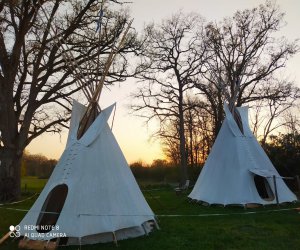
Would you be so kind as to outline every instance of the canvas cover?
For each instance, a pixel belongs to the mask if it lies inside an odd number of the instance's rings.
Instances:
[[[39,240],[48,240],[53,238],[54,233],[65,234],[69,239],[68,244],[84,244],[113,241],[112,231],[116,236],[117,240],[143,235],[149,232],[150,228],[147,222],[155,219],[152,211],[144,198],[113,134],[107,123],[109,117],[115,105],[113,105],[102,111],[88,130],[78,141],[77,132],[80,120],[85,111],[85,106],[75,101],[73,107],[69,133],[66,147],[58,163],[41,194],[19,225],[21,230],[21,235],[25,235],[29,238]],[[36,225],[44,203],[51,190],[62,184],[67,185],[68,191],[64,205],[57,221],[55,229],[41,236],[36,230],[32,230],[32,226]],[[26,230],[30,225],[31,229]]]
[[[243,123],[244,135],[240,131],[231,113],[226,104],[224,108],[226,116],[215,142],[195,185],[189,196],[192,200],[202,201],[211,204],[220,204],[224,205],[233,204],[238,204],[245,205],[251,203],[264,204],[272,204],[276,203],[276,199],[264,199],[260,196],[254,181],[254,176],[259,175],[264,177],[274,194],[275,190],[273,176],[276,175],[276,183],[278,194],[278,199],[279,203],[290,202],[297,200],[296,196],[291,192],[281,177],[252,133],[249,126],[248,119],[248,107],[242,107],[238,108]]]

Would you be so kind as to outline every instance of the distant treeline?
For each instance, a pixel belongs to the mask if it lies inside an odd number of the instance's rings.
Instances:
[[[45,179],[49,178],[53,170],[57,163],[57,160],[53,159],[49,159],[45,156],[38,154],[30,154],[26,152],[25,152],[22,158],[22,162],[21,173],[22,176],[37,176],[38,178]]]
[[[294,133],[281,134],[274,136],[270,136],[269,140],[263,144],[263,147],[281,176],[290,177],[300,176],[300,134],[296,132]],[[149,164],[139,161],[130,164],[130,167],[134,175],[138,182],[151,184],[152,183],[178,183],[180,178],[180,173],[178,163],[172,163],[166,160],[158,159]],[[36,176],[40,178],[49,178],[57,162],[56,160],[50,159],[42,155],[32,155],[25,153],[22,160],[22,176]],[[191,182],[195,183],[201,171],[203,165],[200,164],[188,165],[188,177]],[[288,184],[294,191],[299,189],[295,181],[291,180]]]
[[[180,179],[180,174],[178,166],[170,163],[165,160],[153,160],[152,164],[147,164],[140,161],[130,164],[130,167],[134,175],[138,182],[149,183],[166,183],[164,184],[171,183],[178,183]],[[202,168],[202,165],[195,166],[188,166],[188,175],[193,184],[197,179]]]
[[[154,183],[174,183],[179,181],[179,169],[177,165],[168,162],[165,160],[156,159],[150,164],[145,163],[141,161],[135,162],[129,165],[136,179],[141,182]],[[57,160],[49,159],[45,156],[38,154],[30,154],[26,152],[23,156],[22,161],[22,176],[35,176],[42,179],[46,179],[50,177],[51,174],[57,163]],[[201,165],[197,166],[188,168],[191,181],[196,181],[201,169]]]

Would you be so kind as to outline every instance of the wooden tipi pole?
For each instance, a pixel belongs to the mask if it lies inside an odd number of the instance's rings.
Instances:
[[[112,49],[112,50],[109,55],[105,64],[104,71],[95,90],[88,106],[85,113],[82,118],[80,122],[77,134],[77,139],[80,139],[96,117],[96,108],[104,85],[105,77],[107,76],[109,69],[115,58],[117,54],[123,46],[130,28],[133,21],[133,18],[129,23],[116,49]]]

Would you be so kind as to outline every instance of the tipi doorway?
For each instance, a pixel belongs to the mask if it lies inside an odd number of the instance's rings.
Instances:
[[[58,185],[51,190],[46,199],[42,207],[41,212],[38,218],[37,223],[37,232],[42,233],[46,233],[51,231],[53,226],[55,226],[59,217],[67,197],[68,191],[68,186],[65,184],[60,184],[62,185]]]
[[[271,201],[274,200],[275,197],[273,192],[266,177],[265,177],[258,175],[255,174],[254,177],[254,181],[257,191],[261,198],[267,201]]]

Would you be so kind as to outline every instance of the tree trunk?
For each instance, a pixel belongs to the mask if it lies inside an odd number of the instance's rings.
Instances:
[[[21,163],[22,151],[21,154],[18,150],[5,147],[1,147],[0,150],[0,157],[1,161],[0,166],[0,201],[6,201],[15,200],[21,197]]]
[[[200,165],[198,163],[198,151],[196,148],[195,153],[195,166],[196,166]]]
[[[214,133],[213,137],[214,136],[213,140],[214,142],[221,128],[224,118],[223,111],[224,113],[223,109],[224,110],[223,106],[222,97],[220,93],[218,96],[217,113],[215,119],[215,126]]]
[[[179,111],[179,128],[180,148],[180,164],[181,174],[180,183],[182,186],[185,185],[186,182],[188,178],[187,169],[187,162],[185,145],[186,145],[184,126],[184,120],[183,101],[183,95],[181,87],[180,86],[179,97],[179,106],[178,104]]]
[[[194,161],[193,146],[193,119],[190,108],[189,110],[189,121],[188,125],[189,131],[189,135],[190,139],[189,144],[190,160],[191,167],[195,166],[194,165]]]
[[[194,157],[193,142],[193,132],[191,128],[190,133],[190,156],[191,161],[190,163],[192,168],[194,165]]]
[[[185,142],[185,138],[183,126],[184,125],[180,126],[180,162],[181,174],[181,178],[180,182],[182,186],[183,185],[185,184],[187,179],[188,179],[187,170],[187,161],[186,157]]]

